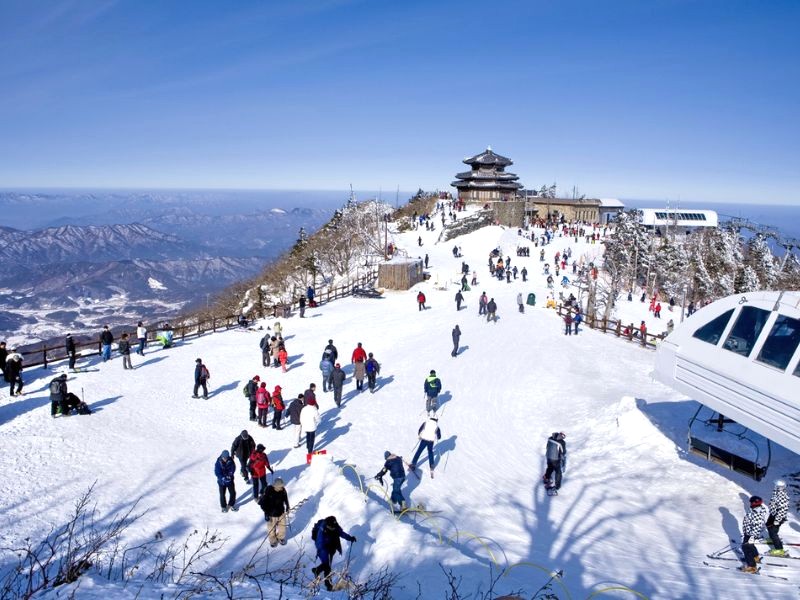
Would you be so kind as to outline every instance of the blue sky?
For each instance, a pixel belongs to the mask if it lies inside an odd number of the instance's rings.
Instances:
[[[231,188],[346,189],[447,189],[464,158],[489,146],[515,161],[512,169],[528,188],[556,182],[565,194],[574,186],[589,196],[800,204],[800,41],[800,2],[721,0],[713,3],[666,0],[605,1],[539,0],[480,2],[306,0],[214,2],[3,0],[0,11],[0,187]]]

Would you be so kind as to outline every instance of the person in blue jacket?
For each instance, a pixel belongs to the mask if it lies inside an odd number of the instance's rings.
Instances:
[[[328,391],[328,381],[331,373],[334,367],[334,363],[323,357],[319,364],[319,368],[321,372],[322,376],[322,380],[323,390],[324,393]]]
[[[216,461],[214,469],[219,489],[219,499],[222,512],[226,513],[229,509],[237,512],[238,508],[235,504],[236,500],[236,493],[234,480],[236,469],[235,464],[228,451],[224,450]],[[228,492],[229,499],[226,504],[226,491]]]
[[[332,591],[333,587],[330,577],[331,573],[331,562],[336,552],[342,553],[340,537],[352,543],[357,542],[356,537],[344,532],[334,516],[329,516],[324,519],[320,519],[314,526],[312,530],[312,538],[315,543],[317,556],[320,560],[320,564],[312,569],[314,576],[318,578],[321,573],[324,573],[324,583],[325,587],[328,591]]]
[[[424,382],[424,391],[426,395],[426,410],[429,415],[436,412],[438,408],[438,402],[437,398],[442,388],[441,380],[436,375],[435,370],[431,370],[429,375]]]
[[[385,463],[382,469],[376,474],[375,478],[383,485],[383,477],[388,471],[392,479],[392,486],[391,501],[395,510],[402,510],[405,508],[405,500],[401,490],[401,487],[406,478],[405,470],[402,457],[396,455],[387,450],[384,454]]]

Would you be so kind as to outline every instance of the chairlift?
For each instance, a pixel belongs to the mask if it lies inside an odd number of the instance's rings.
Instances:
[[[759,481],[765,476],[771,461],[771,443],[769,439],[759,435],[730,419],[708,408],[701,404],[689,422],[688,431],[688,452],[701,456],[710,461]],[[763,439],[767,444],[759,444],[758,439]]]

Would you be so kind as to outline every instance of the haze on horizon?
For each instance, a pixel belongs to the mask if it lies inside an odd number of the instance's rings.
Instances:
[[[11,59],[0,61],[0,188],[223,189],[346,190],[350,188],[380,190],[391,203],[395,190],[447,189],[464,157],[490,147],[515,161],[511,169],[529,189],[556,182],[563,195],[576,188],[588,196],[798,205],[800,201],[799,149],[800,49],[795,38],[800,19],[800,4],[790,1],[675,2],[671,0],[592,2],[501,1],[491,5],[473,1],[373,3],[362,0],[310,0],[299,3],[253,2],[229,5],[202,0],[190,3],[64,2],[11,0],[0,4],[0,54]]]

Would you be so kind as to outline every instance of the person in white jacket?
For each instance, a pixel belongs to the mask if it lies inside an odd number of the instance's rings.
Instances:
[[[319,411],[316,401],[310,398],[300,412],[300,421],[301,429],[306,435],[307,454],[311,454],[313,452],[316,430],[320,420]]]
[[[434,417],[429,417],[420,427],[418,433],[420,442],[417,450],[409,466],[412,471],[416,469],[417,461],[420,457],[423,451],[427,449],[431,478],[434,478],[434,466],[433,447],[436,440],[441,440],[441,432],[438,423],[438,418]]]
[[[141,356],[144,356],[144,350],[146,346],[147,336],[147,328],[144,326],[142,321],[139,321],[137,327],[136,332],[138,343],[138,347],[136,353]]]

